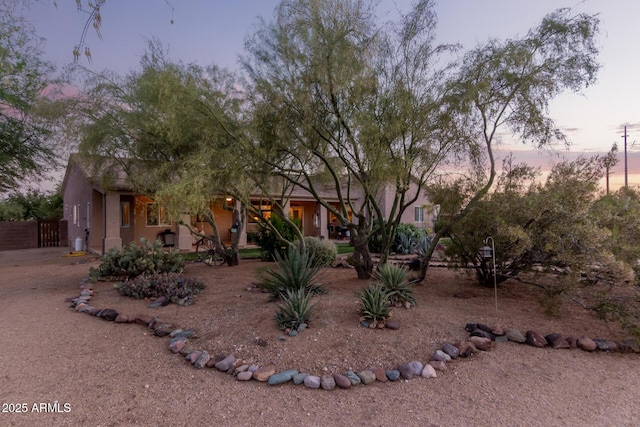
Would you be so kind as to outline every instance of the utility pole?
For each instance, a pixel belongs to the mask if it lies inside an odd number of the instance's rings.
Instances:
[[[628,188],[628,173],[627,152],[627,128],[625,125],[624,130],[623,138],[624,140],[624,163],[625,183],[625,188]]]

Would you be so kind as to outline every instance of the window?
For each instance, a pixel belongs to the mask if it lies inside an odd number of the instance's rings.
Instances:
[[[263,219],[267,220],[271,217],[271,213],[272,207],[270,204],[262,205],[258,202],[253,201],[252,206],[255,211],[259,211]],[[260,221],[260,218],[254,214],[250,214],[248,220],[248,222],[252,223],[256,223]]]
[[[87,229],[91,228],[91,204],[89,201],[87,204],[87,209],[86,213],[87,217],[86,227]]]
[[[170,223],[166,209],[157,203],[147,203],[146,215],[147,221],[147,226],[169,226]]]
[[[415,221],[416,223],[420,223],[424,222],[424,207],[420,206],[415,206],[414,209],[415,217]]]
[[[75,226],[78,222],[78,212],[77,205],[73,205],[72,207],[73,209],[72,211],[73,223]]]
[[[290,209],[290,213],[289,215],[291,219],[294,219],[302,221],[303,217],[303,207],[291,207]]]
[[[126,228],[130,227],[131,223],[131,219],[130,202],[121,202],[121,227]]]

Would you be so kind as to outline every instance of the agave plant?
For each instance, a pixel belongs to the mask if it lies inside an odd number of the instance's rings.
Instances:
[[[314,265],[314,260],[312,255],[305,250],[300,250],[290,247],[287,251],[286,256],[282,257],[276,253],[275,257],[277,262],[278,270],[267,269],[262,275],[262,288],[271,294],[273,300],[284,299],[287,295],[287,291],[292,291],[296,292],[301,289],[306,293],[314,295],[327,292],[322,285],[316,282],[317,277],[321,269],[320,267]]]
[[[275,319],[281,329],[283,330],[290,328],[295,330],[303,323],[308,323],[311,317],[315,304],[309,304],[313,295],[310,293],[306,293],[304,288],[301,288],[296,291],[287,290],[282,304],[276,314]]]
[[[419,258],[423,258],[426,254],[431,244],[431,238],[428,236],[423,236],[417,243],[415,247],[415,253],[417,254]]]
[[[382,264],[374,273],[374,277],[386,292],[388,296],[389,301],[392,305],[409,307],[409,306],[417,304],[413,295],[413,285],[408,279],[409,270],[405,267],[392,264]]]
[[[396,253],[401,254],[407,254],[412,253],[416,244],[415,237],[411,234],[403,232],[398,232],[396,239],[397,243],[396,248]]]
[[[389,318],[391,311],[388,294],[380,284],[370,284],[368,288],[363,289],[355,294],[360,301],[360,307],[359,312],[361,316],[360,320],[369,322],[370,328],[382,327],[386,324],[386,320]]]

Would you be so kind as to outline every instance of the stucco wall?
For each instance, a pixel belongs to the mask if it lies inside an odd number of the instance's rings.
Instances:
[[[63,217],[67,222],[68,226],[68,231],[67,235],[60,238],[67,246],[74,247],[74,242],[77,237],[85,238],[85,230],[89,229],[91,234],[92,213],[94,212],[92,205],[92,197],[93,189],[76,164],[72,163],[67,173],[68,174],[63,191],[64,208]]]

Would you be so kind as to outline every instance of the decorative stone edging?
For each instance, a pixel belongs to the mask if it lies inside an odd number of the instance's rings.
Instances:
[[[467,341],[445,342],[440,349],[433,353],[426,364],[416,361],[398,364],[394,369],[375,368],[354,372],[350,370],[344,374],[338,373],[331,375],[316,376],[291,369],[277,372],[274,364],[261,365],[250,365],[232,355],[220,355],[212,357],[204,350],[194,350],[189,345],[189,338],[198,337],[192,328],[182,329],[152,316],[146,315],[129,316],[112,309],[99,309],[89,304],[94,293],[93,285],[84,281],[79,296],[65,299],[75,311],[118,323],[135,323],[150,328],[155,336],[162,337],[169,336],[169,349],[172,353],[182,355],[194,366],[199,369],[210,368],[232,375],[239,381],[247,381],[254,380],[272,385],[276,385],[292,382],[296,385],[304,384],[306,388],[330,390],[337,388],[346,389],[359,384],[367,385],[377,381],[381,382],[396,381],[400,379],[409,380],[416,377],[429,378],[437,378],[437,371],[446,371],[447,363],[458,358],[467,358],[479,351],[490,351],[496,348],[497,343],[510,341],[529,345],[537,348],[550,347],[556,349],[579,349],[591,352],[595,351],[640,353],[640,343],[636,340],[615,341],[582,336],[578,338],[563,336],[557,333],[542,335],[531,329],[524,334],[515,328],[490,327],[479,323],[467,323],[465,329],[469,334]]]

